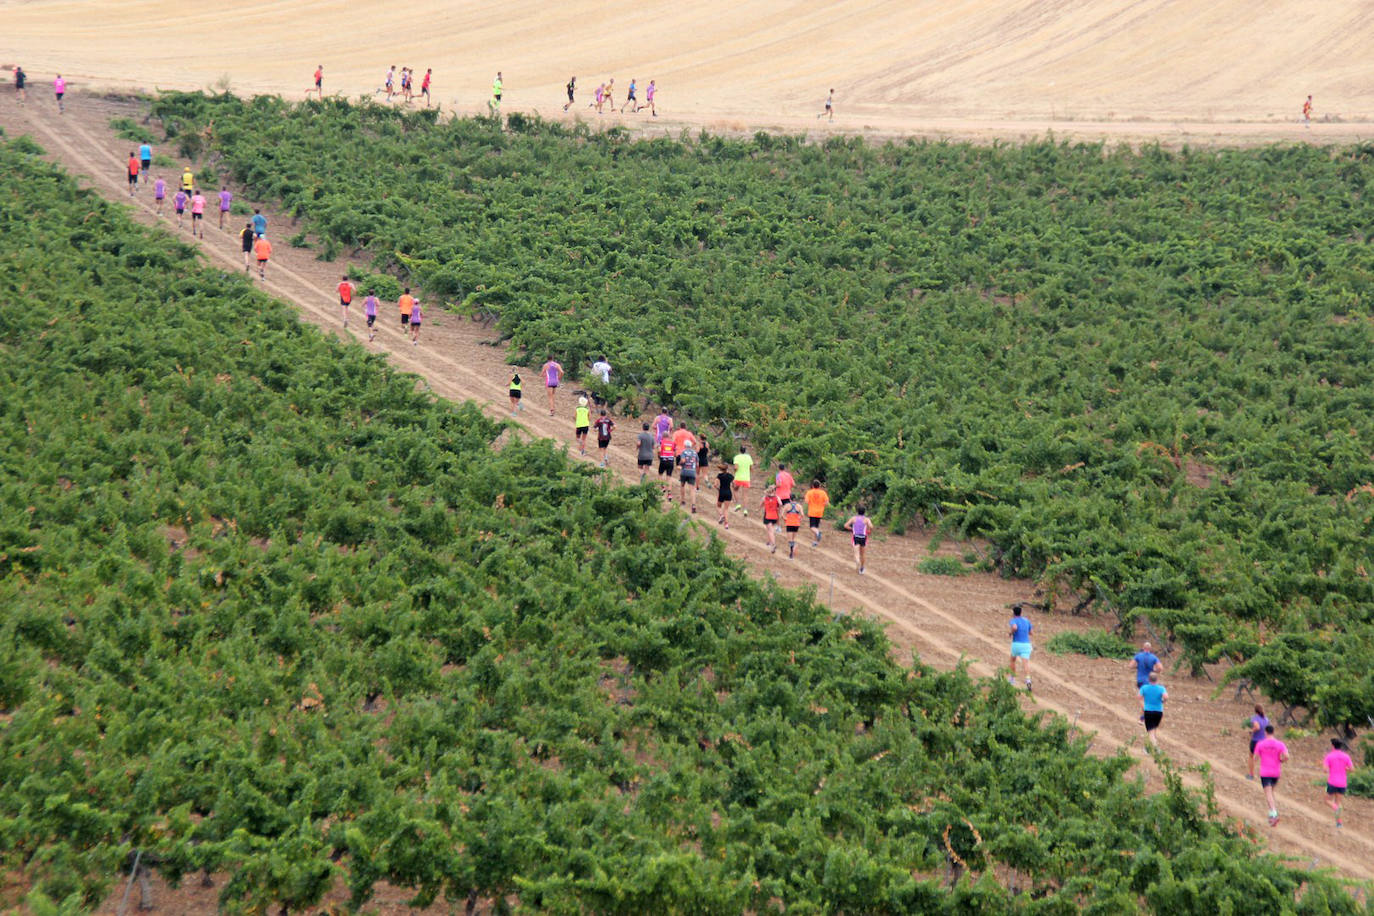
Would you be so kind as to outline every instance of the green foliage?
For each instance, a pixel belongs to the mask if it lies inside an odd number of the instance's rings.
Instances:
[[[1209,799],[1174,782],[1159,796],[1126,777],[1128,758],[1095,758],[1063,722],[1028,718],[1007,686],[895,663],[875,623],[833,617],[806,597],[751,578],[717,544],[685,538],[649,488],[616,488],[545,443],[491,445],[503,429],[474,406],[437,403],[374,355],[320,334],[235,275],[197,268],[190,249],[144,230],[17,143],[0,146],[0,299],[27,306],[0,311],[0,667],[6,687],[0,729],[0,872],[19,875],[35,913],[91,909],[137,849],[174,883],[204,868],[228,873],[219,898],[226,913],[313,910],[332,881],[344,882],[360,909],[379,880],[413,891],[416,904],[516,897],[522,910],[564,912],[1069,912],[1282,910],[1320,900],[1334,913],[1356,910],[1335,881],[1263,856],[1216,818]],[[999,879],[1014,871],[1024,884],[1015,895]]]
[[[763,460],[779,459],[825,480],[837,502],[865,500],[881,523],[943,517],[944,534],[987,539],[1002,573],[1032,576],[1091,597],[1101,590],[1128,614],[1141,607],[1176,612],[1171,632],[1194,670],[1262,631],[1330,629],[1356,648],[1318,671],[1303,702],[1352,695],[1374,637],[1374,368],[1366,357],[1374,343],[1364,292],[1374,271],[1374,198],[1367,194],[1374,148],[1279,147],[1238,151],[1128,149],[1046,142],[992,148],[937,142],[805,144],[792,137],[644,139],[520,118],[437,121],[387,107],[168,94],[153,105],[165,124],[215,121],[217,141],[236,180],[309,220],[311,231],[348,249],[358,245],[436,299],[491,311],[518,351],[581,366],[604,349],[624,379],[697,421],[745,432]]]
[[[969,570],[958,558],[941,556],[924,557],[917,566],[918,571],[924,574],[952,576],[963,576],[968,574]]]
[[[1064,631],[1056,634],[1047,641],[1046,648],[1052,653],[1057,655],[1080,654],[1091,658],[1130,659],[1137,651],[1132,645],[1114,634],[1099,630],[1087,630],[1085,631]]]
[[[117,136],[135,143],[154,143],[155,137],[151,130],[127,117],[117,117],[110,120],[109,127],[116,132]]]

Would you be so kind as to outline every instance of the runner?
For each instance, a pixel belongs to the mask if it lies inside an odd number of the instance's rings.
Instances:
[[[647,471],[652,465],[656,444],[655,439],[650,430],[650,424],[645,421],[637,438],[637,466],[641,474],[640,484],[644,483],[647,476]]]
[[[1285,744],[1276,737],[1274,725],[1270,724],[1265,726],[1265,737],[1256,744],[1253,756],[1258,760],[1261,782],[1268,807],[1269,826],[1277,826],[1279,819],[1276,802],[1276,787],[1282,775],[1282,764],[1288,760],[1288,750]]]
[[[597,432],[597,446],[600,452],[600,458],[599,467],[608,467],[608,449],[610,444],[612,431],[615,426],[613,419],[608,416],[607,412],[604,408],[599,411],[599,416],[593,424]]]
[[[821,522],[830,498],[818,479],[813,479],[811,488],[805,493],[804,497],[807,508],[808,524],[814,539],[811,546],[816,547],[820,544],[822,535]]]
[[[612,368],[607,359],[603,353],[598,360],[591,365],[591,371],[598,377],[604,385],[609,385]]]
[[[522,381],[518,372],[514,372],[510,380],[508,387],[508,393],[511,405],[511,410],[513,416],[522,409],[521,401],[522,397]]]
[[[254,208],[254,215],[251,220],[255,236],[264,236],[267,228],[267,218],[261,213],[260,209]]]
[[[566,85],[567,101],[563,108],[566,113],[575,101],[576,78],[574,74],[570,79]]]
[[[784,526],[788,535],[789,547],[788,559],[794,559],[795,553],[796,535],[800,528],[802,519],[802,505],[792,498],[784,503],[782,509]]]
[[[159,176],[154,183],[154,190],[155,206],[157,215],[161,217],[166,194],[166,183],[163,178]]]
[[[22,105],[26,99],[26,83],[27,77],[22,67],[16,66],[15,71],[15,85],[17,101]]]
[[[769,548],[771,553],[776,553],[776,531],[781,507],[781,503],[775,486],[769,485],[765,490],[761,505],[766,537],[765,543]]]
[[[865,571],[866,543],[871,531],[871,523],[865,514],[865,508],[862,504],[856,507],[854,516],[844,523],[844,529],[850,531],[856,564],[857,572],[862,575]],[[1029,678],[1026,685],[1029,689]]]
[[[59,109],[59,114],[64,113],[64,104],[63,100],[65,93],[65,81],[59,73],[54,80],[54,90],[56,99],[56,103]]]
[[[1323,760],[1323,766],[1326,771],[1328,804],[1335,814],[1336,820],[1335,824],[1338,829],[1343,826],[1342,817],[1343,798],[1347,792],[1349,771],[1355,767],[1343,741],[1338,738],[1331,738],[1332,750],[1327,753]]]
[[[609,105],[610,111],[616,111],[613,96],[614,78],[610,78],[605,85],[604,98],[605,102]]]
[[[709,445],[704,436],[698,436],[697,441],[698,463],[699,467],[709,469],[710,465],[710,452]]]
[[[776,492],[780,502],[785,502],[791,499],[795,481],[792,475],[787,469],[787,464],[780,462],[775,477]]]
[[[347,329],[349,317],[349,310],[354,293],[356,288],[348,279],[344,274],[336,288],[339,296],[343,326]]]
[[[595,100],[593,104],[596,111],[599,115],[603,113],[603,108],[605,97],[605,83],[600,83],[596,88],[594,96]]]
[[[411,296],[409,287],[405,287],[403,293],[398,299],[398,306],[401,326],[404,332],[408,327],[415,302],[414,297]]]
[[[663,438],[669,434],[673,426],[673,418],[664,407],[653,421],[654,439],[656,446]]]
[[[246,222],[245,227],[240,233],[240,237],[245,267],[245,272],[250,272],[250,255],[253,250],[253,243],[255,236],[251,222]]]
[[[499,114],[501,101],[503,93],[503,82],[502,73],[498,71],[492,85],[492,97],[488,104],[490,112],[494,115]]]
[[[1253,781],[1255,761],[1254,755],[1256,744],[1264,738],[1265,729],[1270,723],[1261,705],[1256,704],[1254,708],[1254,714],[1249,720],[1250,731],[1248,743],[1249,747],[1247,779]]]
[[[130,196],[134,196],[137,186],[140,167],[140,162],[131,150],[127,163],[128,181],[129,192]]]
[[[833,121],[834,110],[833,107],[835,90],[831,88],[824,104],[824,110],[816,116],[818,120],[823,117],[828,117],[830,121]]]
[[[627,96],[625,104],[622,109],[622,113],[627,111],[631,111],[631,104],[635,105],[631,113],[637,113],[639,107],[636,98],[636,80],[632,77],[627,92]]]
[[[409,67],[403,67],[401,73],[401,94],[406,104],[410,104],[412,98],[411,91],[411,73]]]
[[[1018,603],[1013,608],[1013,616],[1008,623],[1008,631],[1011,636],[1010,663],[1011,671],[1008,681],[1015,687],[1017,660],[1021,658],[1026,690],[1032,690],[1032,683],[1029,672],[1029,664],[1032,650],[1031,637],[1034,625],[1022,615],[1022,606]]]
[[[656,86],[655,81],[651,79],[646,89],[646,95],[645,102],[646,106],[650,108],[653,117],[657,116],[655,105]]]
[[[1142,648],[1131,660],[1127,665],[1135,670],[1135,683],[1137,691],[1148,682],[1150,673],[1162,672],[1162,666],[1158,657],[1151,651],[1152,647],[1150,642],[1146,641],[1142,644]]]
[[[693,434],[684,426],[678,426],[672,431],[671,436],[674,447],[674,453],[680,456],[685,445],[685,441],[694,440]]]
[[[323,67],[321,63],[317,68],[313,75],[313,88],[307,90],[305,94],[307,98],[314,92],[322,102],[322,89]]]
[[[579,449],[579,455],[585,455],[587,435],[590,427],[590,412],[588,406],[588,399],[584,396],[580,396],[575,409],[575,440]]]
[[[219,198],[219,227],[222,231],[225,226],[225,220],[230,211],[233,195],[227,190],[227,186],[223,186],[218,196]]]
[[[178,229],[183,225],[184,212],[190,198],[186,191],[179,189],[174,196],[173,201],[174,208],[178,218]]]
[[[680,469],[679,478],[680,482],[679,497],[682,505],[689,507],[692,514],[697,512],[696,504],[698,489],[699,454],[696,449],[694,440],[689,436],[683,440],[682,448],[678,452],[677,463]],[[687,502],[687,492],[690,487],[691,501]]]
[[[386,99],[389,103],[392,99],[395,91],[394,87],[395,79],[395,65],[391,65],[384,79],[384,90],[386,95]]]
[[[664,437],[659,440],[657,447],[658,462],[658,473],[660,478],[667,478],[666,481],[661,480],[663,495],[672,503],[672,495],[670,490],[676,455],[676,450],[672,437]]]
[[[199,189],[195,189],[191,201],[192,220],[191,229],[194,238],[198,233],[200,238],[204,239],[203,219],[207,200]]]
[[[1141,699],[1142,719],[1147,736],[1153,748],[1158,749],[1156,731],[1162,720],[1165,702],[1168,698],[1167,689],[1159,683],[1159,673],[1152,670],[1148,673],[1146,683],[1138,687],[1138,693]]]
[[[733,461],[735,468],[735,479],[734,486],[737,491],[748,490],[751,485],[751,470],[754,459],[747,453],[747,449],[742,443]],[[741,502],[735,506],[735,511],[741,512],[747,517],[748,513],[746,508],[742,505],[743,494],[739,494]]]
[[[181,189],[187,194],[188,200],[191,195],[195,186],[194,175],[189,165],[185,167],[181,177]]]
[[[258,235],[254,245],[254,252],[259,267],[260,277],[265,283],[265,268],[271,256],[271,245],[265,235]]]
[[[722,525],[727,529],[729,528],[726,506],[733,501],[733,490],[734,476],[731,472],[731,465],[722,462],[718,466],[719,470],[716,476],[718,483],[718,499],[717,503],[718,523]]]
[[[368,339],[370,343],[375,337],[375,323],[378,312],[379,302],[374,290],[369,289],[368,294],[364,302],[364,311],[369,335]]]
[[[1302,107],[1303,120],[1306,127],[1310,127],[1311,117],[1313,106],[1312,96],[1309,93]]]
[[[424,317],[420,301],[417,297],[412,297],[412,302],[409,320],[412,338],[412,346],[418,347],[418,338]]]
[[[140,143],[139,153],[141,172],[144,176],[146,182],[146,176],[150,173],[152,162],[152,146],[147,142]]]
[[[544,378],[549,407],[549,416],[555,416],[555,393],[561,382],[564,370],[560,363],[551,356],[541,368]]]
[[[432,68],[427,68],[426,72],[422,80],[421,89],[421,94],[425,100],[426,108],[429,108],[431,104],[431,98],[430,91],[432,75]]]

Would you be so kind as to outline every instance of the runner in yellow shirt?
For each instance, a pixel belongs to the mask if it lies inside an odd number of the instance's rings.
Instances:
[[[751,469],[754,462],[752,457],[748,454],[745,446],[741,445],[737,454],[733,460],[735,470],[733,485],[736,497],[734,511],[748,515],[748,510],[743,505],[744,494],[739,491],[750,489],[751,483]]]

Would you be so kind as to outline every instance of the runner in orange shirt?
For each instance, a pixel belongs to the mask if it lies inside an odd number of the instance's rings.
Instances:
[[[1311,115],[1313,108],[1312,96],[1309,93],[1302,107],[1303,118],[1305,126],[1310,127]]]
[[[782,507],[784,527],[788,535],[789,545],[789,560],[795,557],[795,551],[796,535],[800,528],[802,517],[802,507],[794,498],[790,498]]]
[[[259,236],[254,244],[254,251],[260,271],[260,279],[265,280],[265,268],[271,256],[271,245],[265,236]]]
[[[351,302],[355,288],[346,275],[340,278],[341,280],[337,287],[341,309],[344,329],[348,327],[349,313]]]
[[[127,167],[129,192],[131,197],[135,194],[137,186],[140,167],[140,162],[135,153],[130,151]]]
[[[415,303],[414,297],[411,296],[409,287],[406,287],[398,300],[401,325],[403,329],[408,329],[413,308]]]
[[[808,522],[814,538],[811,546],[815,547],[819,545],[822,536],[821,523],[830,499],[819,479],[813,479],[812,486],[806,493],[804,498],[807,506]]]

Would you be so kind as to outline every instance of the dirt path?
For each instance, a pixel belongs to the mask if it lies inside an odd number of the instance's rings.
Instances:
[[[921,575],[914,567],[928,553],[925,537],[880,535],[871,540],[868,574],[856,576],[849,547],[829,527],[820,549],[799,544],[796,561],[766,551],[756,505],[749,520],[733,516],[730,530],[714,525],[714,496],[701,493],[700,514],[683,518],[703,535],[721,537],[729,553],[744,560],[759,576],[771,576],[786,586],[810,587],[839,611],[858,609],[883,622],[897,647],[918,651],[924,661],[946,669],[964,660],[975,675],[994,676],[1006,657],[1006,605],[1030,597],[1031,585],[984,575],[955,578]],[[1374,880],[1374,802],[1352,798],[1347,805],[1345,829],[1337,831],[1324,801],[1320,760],[1326,741],[1321,735],[1287,740],[1293,755],[1280,796],[1281,824],[1268,828],[1259,783],[1245,780],[1245,720],[1251,703],[1211,697],[1215,682],[1169,674],[1170,707],[1160,734],[1162,748],[1182,767],[1209,765],[1220,809],[1240,820],[1277,851],[1356,879]],[[342,329],[334,286],[345,263],[325,264],[285,243],[287,219],[265,209],[275,249],[264,288],[298,306],[304,319],[387,355],[397,367],[421,376],[438,396],[478,402],[491,417],[509,417],[506,385],[511,369],[491,335],[465,320],[431,309],[418,348],[402,332],[392,303],[380,308],[376,341],[368,343],[359,306],[347,330]],[[0,105],[0,123],[10,134],[29,133],[69,170],[89,178],[94,188],[113,200],[130,203],[136,219],[178,233],[175,222],[153,213],[150,188],[130,197],[122,174],[128,145],[108,129],[109,117],[132,110],[94,97],[75,96],[61,118],[48,106]],[[1093,735],[1093,750],[1109,753],[1124,747],[1143,760],[1133,679],[1124,663],[1037,654],[1034,663],[1035,694],[1025,700],[1028,707],[1054,711]],[[556,416],[550,418],[537,371],[525,368],[527,408],[515,419],[528,434],[572,444],[573,387],[560,389]],[[207,263],[237,272],[244,268],[236,234],[242,216],[220,231],[211,212],[202,251]],[[638,482],[632,444],[639,418],[621,418],[611,450],[610,472],[627,483]],[[1094,625],[1083,618],[1036,616],[1036,639],[1041,645],[1056,632]],[[1150,785],[1159,784],[1152,763],[1139,767]],[[165,170],[169,184],[182,163]],[[1197,786],[1200,777],[1190,772],[1186,780]],[[760,479],[772,471],[756,468]]]

